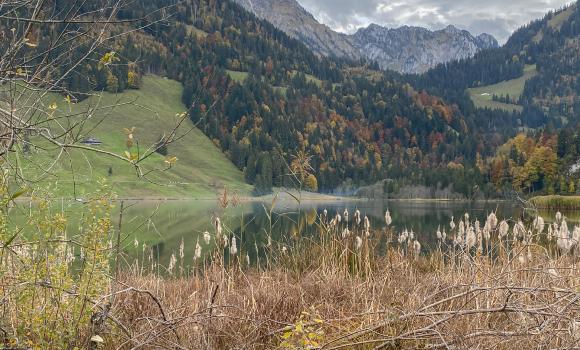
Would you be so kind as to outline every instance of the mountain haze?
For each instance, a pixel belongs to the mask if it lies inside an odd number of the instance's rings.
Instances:
[[[259,17],[268,21],[291,36],[303,42],[312,50],[320,55],[342,57],[353,59],[360,58],[370,59],[377,62],[382,69],[389,69],[404,73],[421,73],[441,63],[473,57],[478,51],[498,47],[497,39],[487,33],[475,37],[467,31],[450,26],[442,30],[432,31],[419,27],[411,27],[405,26],[394,29],[390,29],[373,24],[366,28],[361,29],[352,35],[348,35],[336,32],[319,22],[295,0],[234,0]]]

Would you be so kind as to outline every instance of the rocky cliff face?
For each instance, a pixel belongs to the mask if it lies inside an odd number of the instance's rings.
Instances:
[[[442,30],[430,31],[424,28],[406,26],[395,29],[389,29],[374,24],[360,30],[353,35],[347,35],[335,32],[319,22],[295,0],[234,0],[260,18],[265,19],[289,35],[301,41],[318,54],[326,56],[346,57],[351,59],[366,58],[378,62],[381,68],[394,70],[403,73],[422,73],[440,63],[448,62],[453,60],[472,57],[477,51],[498,46],[496,39],[486,33],[475,37],[467,31],[450,26]]]
[[[234,0],[249,11],[254,13],[257,17],[266,20],[292,37],[301,41],[317,54],[328,56],[345,57],[353,59],[359,58],[359,53],[352,43],[347,35],[335,32],[328,27],[320,23],[295,0]]]
[[[456,29],[453,25],[442,30],[430,31],[424,28],[404,26],[396,29],[388,29],[374,24],[360,30],[353,35],[353,43],[366,58],[377,61],[382,69],[389,69],[404,73],[422,73],[438,64],[471,57],[480,50],[497,47],[498,43],[491,35],[483,34],[475,38],[468,31]]]

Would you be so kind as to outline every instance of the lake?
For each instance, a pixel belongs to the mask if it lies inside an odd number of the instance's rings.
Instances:
[[[385,227],[384,217],[386,209],[390,211],[393,219],[392,226],[398,234],[404,229],[413,230],[425,253],[437,246],[436,231],[440,225],[449,232],[449,223],[453,215],[457,224],[466,212],[472,220],[478,219],[483,224],[489,213],[495,211],[500,219],[520,219],[524,211],[520,205],[510,202],[493,202],[382,201],[366,200],[317,201],[303,201],[299,206],[295,200],[277,201],[273,207],[271,202],[247,202],[221,209],[216,200],[166,201],[127,201],[116,204],[112,217],[117,228],[121,222],[121,243],[129,264],[137,260],[147,265],[154,261],[166,267],[172,254],[178,256],[183,241],[184,266],[192,265],[196,245],[199,241],[204,255],[215,249],[213,237],[210,245],[206,245],[202,234],[207,231],[213,235],[215,231],[213,223],[216,217],[220,218],[224,233],[231,237],[235,234],[239,246],[245,256],[247,252],[253,262],[261,254],[270,237],[273,242],[289,246],[296,237],[307,237],[317,233],[321,217],[325,210],[332,219],[339,212],[343,217],[345,208],[350,212],[350,227],[355,210],[360,210],[362,217],[368,216],[372,229],[381,229]],[[21,225],[27,216],[26,205],[20,205],[10,211],[10,218],[14,225]],[[57,210],[69,212],[68,218],[79,217],[75,213],[80,207],[79,203],[62,201]],[[575,224],[580,224],[580,212],[564,212],[571,230]],[[548,224],[554,221],[555,212],[539,211]],[[79,223],[70,221],[67,229],[72,233],[76,232]],[[121,221],[121,206],[124,212]],[[345,227],[344,221],[340,224]]]
[[[167,264],[172,253],[177,255],[183,240],[185,261],[191,263],[198,240],[205,251],[211,250],[203,243],[203,233],[207,231],[213,234],[215,229],[212,223],[215,217],[219,217],[223,224],[223,232],[229,235],[235,234],[240,246],[247,249],[253,260],[256,253],[255,247],[265,247],[270,235],[273,241],[288,244],[293,237],[308,236],[316,233],[320,217],[326,211],[331,219],[337,212],[343,215],[345,209],[349,210],[351,225],[354,212],[358,209],[363,217],[367,215],[373,229],[385,228],[384,217],[386,209],[391,212],[393,220],[392,225],[398,233],[404,229],[413,230],[426,251],[437,245],[435,233],[439,225],[449,231],[449,223],[453,215],[456,223],[467,212],[472,220],[478,219],[483,224],[489,213],[495,211],[500,219],[521,218],[524,210],[518,204],[509,202],[444,202],[422,201],[381,201],[357,200],[353,201],[326,202],[320,201],[304,202],[300,205],[293,201],[277,202],[274,207],[270,218],[271,203],[263,202],[246,202],[234,207],[223,209],[218,206],[216,201],[179,201],[157,202],[144,201],[136,202],[125,201],[122,228],[124,250],[133,258],[143,259],[143,243],[148,247],[154,247],[155,254],[163,266]],[[580,222],[580,212],[565,212],[570,228],[575,224]],[[549,223],[554,221],[555,212],[540,211],[540,215]]]

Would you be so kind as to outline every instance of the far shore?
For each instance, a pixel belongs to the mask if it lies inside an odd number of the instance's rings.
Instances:
[[[277,202],[345,202],[368,201],[403,202],[418,203],[458,203],[481,202],[510,202],[510,200],[504,199],[464,199],[442,198],[372,198],[335,195],[293,190],[278,190],[270,194],[259,196],[245,195],[236,195],[228,194],[230,199],[235,198],[240,202],[272,202],[275,197]],[[164,202],[176,202],[180,201],[187,202],[192,201],[209,202],[219,200],[220,194],[215,194],[214,196],[186,197],[141,196],[118,196],[115,200],[120,201]],[[84,198],[80,197],[60,197],[59,200],[83,202]],[[17,202],[26,202],[32,199],[29,197],[21,197],[14,200]]]
[[[564,196],[552,195],[550,196],[540,196],[532,198],[530,202],[540,209],[568,210],[580,210],[580,196]]]

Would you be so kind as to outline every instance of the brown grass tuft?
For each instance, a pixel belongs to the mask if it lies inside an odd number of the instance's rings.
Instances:
[[[365,273],[351,273],[338,264],[311,264],[309,269],[296,273],[285,267],[274,267],[266,271],[212,268],[192,277],[172,280],[128,274],[124,276],[124,284],[150,291],[159,298],[168,320],[163,322],[159,308],[151,298],[139,293],[125,293],[117,299],[115,317],[131,331],[132,337],[121,346],[109,344],[109,348],[167,348],[208,349],[265,349],[282,348],[363,349],[466,348],[502,349],[527,348],[578,348],[580,339],[576,331],[580,317],[580,305],[578,261],[571,257],[555,259],[539,255],[522,264],[518,259],[500,260],[483,257],[463,257],[459,263],[443,262],[442,255],[434,254],[429,257],[407,257],[392,248],[385,258],[375,258],[372,271]],[[308,328],[308,335],[317,334],[317,341],[309,347],[299,345],[308,336],[303,328]]]

